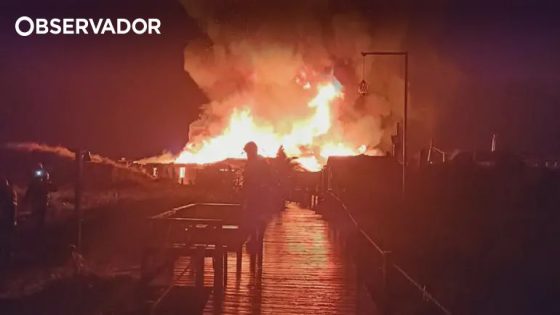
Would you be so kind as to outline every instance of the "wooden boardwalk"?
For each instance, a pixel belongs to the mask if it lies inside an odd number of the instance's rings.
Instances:
[[[251,257],[245,252],[243,256],[243,268],[241,274],[236,274],[235,257],[231,254],[228,260],[228,282],[223,293],[212,293],[204,309],[205,314],[376,314],[373,304],[365,292],[358,284],[354,268],[349,259],[344,257],[342,248],[338,245],[329,229],[326,221],[313,211],[296,207],[289,207],[274,218],[269,224],[265,232],[262,269],[251,267]],[[211,287],[213,282],[211,258],[205,260],[205,287]],[[186,262],[177,261],[176,272],[180,271]],[[187,277],[183,285],[191,285],[192,277]]]

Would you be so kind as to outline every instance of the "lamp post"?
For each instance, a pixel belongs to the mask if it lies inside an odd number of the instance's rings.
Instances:
[[[77,246],[78,252],[82,252],[82,247],[83,213],[81,205],[81,199],[83,187],[82,186],[83,170],[84,162],[91,162],[91,157],[90,152],[78,149],[75,152],[76,169],[75,190],[75,213],[77,220]]]
[[[407,131],[408,109],[408,51],[366,51],[360,53],[364,58],[364,73],[365,71],[365,57],[370,55],[385,56],[399,56],[403,57],[404,61],[404,91],[403,114],[403,125],[402,148],[402,191],[403,197],[405,196],[406,178],[407,150]],[[364,95],[367,94],[368,90],[367,83],[364,77],[361,83],[360,82],[359,92]]]

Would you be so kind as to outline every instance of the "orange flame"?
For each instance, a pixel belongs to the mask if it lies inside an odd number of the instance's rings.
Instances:
[[[291,130],[285,133],[277,133],[269,123],[256,121],[249,107],[235,109],[230,116],[227,126],[220,135],[206,139],[197,144],[189,143],[176,159],[174,163],[183,163],[202,164],[218,162],[230,158],[246,158],[242,149],[248,141],[253,141],[258,144],[259,154],[265,157],[274,157],[280,146],[284,147],[285,152],[288,156],[295,157],[297,162],[304,168],[310,171],[318,171],[330,156],[348,156],[366,153],[366,144],[361,144],[357,146],[334,140],[339,138],[331,132],[333,124],[333,103],[344,96],[338,84],[330,82],[317,86],[317,93],[308,103],[308,107],[313,109],[311,116],[292,122]],[[304,89],[310,89],[310,83],[306,82],[303,86]]]

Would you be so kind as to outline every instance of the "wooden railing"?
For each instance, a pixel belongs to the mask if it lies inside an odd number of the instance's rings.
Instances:
[[[195,275],[195,286],[203,286],[204,270],[204,257],[209,256],[213,257],[215,277],[214,287],[221,290],[227,282],[227,252],[235,252],[237,256],[237,272],[241,272],[242,247],[246,240],[248,231],[241,227],[241,207],[237,204],[200,203],[186,205],[169,210],[148,218],[150,226],[145,243],[142,267],[142,274],[144,282],[148,283],[159,273],[170,268],[177,257],[182,256],[190,256]],[[172,279],[171,288],[175,281]]]
[[[156,312],[160,304],[167,296],[175,286],[177,282],[181,280],[186,273],[190,270],[191,270],[191,263],[188,263],[183,269],[179,275],[173,279],[173,280],[168,286],[159,296],[154,302],[151,307],[150,310],[149,314],[152,315],[156,314]]]
[[[452,313],[445,307],[422,285],[412,277],[400,266],[394,262],[392,252],[384,249],[363,229],[342,200],[331,191],[325,194],[321,209],[326,219],[330,221],[337,231],[341,234],[341,238],[350,252],[354,256],[359,279],[363,282],[383,314],[443,314],[448,315]]]

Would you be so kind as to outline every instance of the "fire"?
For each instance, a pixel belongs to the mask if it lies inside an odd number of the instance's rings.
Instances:
[[[306,104],[312,111],[310,116],[291,122],[291,130],[283,133],[275,131],[271,124],[263,121],[258,121],[254,116],[249,106],[237,108],[232,112],[227,125],[221,134],[196,143],[189,143],[176,159],[174,163],[183,163],[202,164],[218,162],[230,158],[246,158],[242,149],[248,141],[254,141],[259,146],[259,154],[265,157],[275,157],[278,150],[282,145],[288,156],[295,157],[296,161],[304,168],[310,171],[318,171],[330,156],[348,156],[366,153],[366,144],[355,145],[338,141],[341,137],[334,132],[332,127],[335,120],[333,112],[336,101],[343,98],[342,88],[335,78],[330,82],[317,85],[315,96]],[[312,88],[310,81],[302,82],[302,88],[308,90]]]

